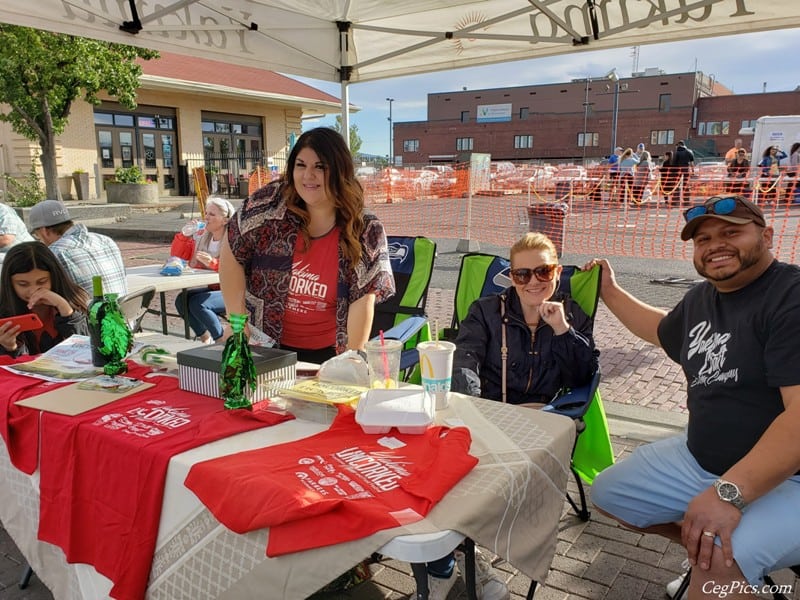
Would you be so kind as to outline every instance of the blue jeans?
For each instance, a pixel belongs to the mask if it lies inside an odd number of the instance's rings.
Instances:
[[[595,506],[636,527],[643,528],[681,520],[690,501],[713,484],[718,476],[703,469],[688,451],[685,434],[664,439],[639,447],[628,457],[600,473],[592,484],[591,497]],[[800,476],[794,475],[745,507],[740,521],[732,535],[732,542],[734,557],[743,574],[751,585],[760,585],[763,575],[800,562],[800,525],[797,519],[797,508],[800,504]]]
[[[198,337],[208,332],[215,341],[223,335],[223,328],[219,316],[224,316],[226,312],[221,291],[204,288],[193,288],[180,293],[176,299],[176,307],[179,314],[186,320],[187,316],[184,312],[184,294],[188,294],[188,317],[189,325]]]

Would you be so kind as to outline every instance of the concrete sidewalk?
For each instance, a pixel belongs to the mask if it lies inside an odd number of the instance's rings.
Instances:
[[[565,502],[556,554],[546,584],[540,587],[535,597],[542,600],[653,600],[665,598],[664,585],[678,574],[685,555],[682,547],[657,536],[643,535],[626,530],[596,513],[585,524],[573,515]],[[643,442],[673,434],[685,427],[686,419],[684,379],[679,368],[668,360],[661,351],[633,337],[601,303],[595,325],[596,344],[600,348],[603,376],[601,388],[610,426],[616,457],[622,458]],[[161,262],[168,257],[170,239],[188,217],[186,204],[161,213],[135,213],[123,222],[91,226],[117,239],[128,266]],[[696,277],[690,265],[677,265],[670,261],[647,261],[635,259],[614,259],[618,280],[628,289],[645,301],[657,306],[671,307],[687,289],[685,285],[652,285],[649,280],[673,275],[686,279]],[[367,600],[413,598],[414,582],[408,565],[394,561],[385,561],[373,567],[374,578],[346,594],[328,597]],[[453,292],[460,253],[455,252],[456,240],[438,240],[439,252],[427,306],[429,316],[444,325],[450,322]],[[49,600],[52,596],[35,576],[27,590],[19,590],[16,586],[24,560],[4,530],[0,528],[0,599]],[[515,600],[525,597],[530,581],[501,560],[497,565]],[[564,255],[562,263],[581,265],[589,257]],[[458,582],[448,599],[466,598],[462,585]],[[182,324],[170,320],[170,330],[182,332]],[[482,251],[505,254],[505,249],[486,247]],[[795,583],[795,598],[800,598],[800,587]],[[784,573],[781,582],[795,580]],[[146,326],[156,328],[157,322],[146,321]],[[569,488],[576,491],[572,480]],[[262,598],[269,599],[269,591]]]

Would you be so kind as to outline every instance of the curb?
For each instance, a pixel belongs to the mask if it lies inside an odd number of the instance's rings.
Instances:
[[[645,442],[650,442],[680,434],[684,432],[688,419],[688,415],[675,413],[634,405],[603,400],[603,405],[605,409],[611,435],[623,438]]]

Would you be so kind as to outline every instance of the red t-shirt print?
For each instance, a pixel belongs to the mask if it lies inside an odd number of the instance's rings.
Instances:
[[[274,556],[359,539],[379,531],[422,519],[445,494],[477,464],[478,460],[467,453],[472,440],[467,428],[430,427],[424,434],[365,434],[355,422],[353,409],[343,406],[330,429],[305,439],[198,463],[190,470],[185,483],[223,524],[238,533],[269,527],[267,555]]]
[[[293,257],[289,294],[287,298],[283,322],[283,331],[281,343],[286,346],[298,348],[316,349],[335,346],[336,328],[336,309],[338,274],[338,256],[339,228],[334,228],[331,232],[319,238],[312,239],[309,249],[305,252],[302,236],[298,236]]]

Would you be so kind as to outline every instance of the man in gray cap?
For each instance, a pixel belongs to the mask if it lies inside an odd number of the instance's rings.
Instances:
[[[778,262],[771,251],[774,233],[760,208],[741,196],[713,197],[685,211],[681,240],[692,242],[694,267],[705,281],[692,287],[674,308],[668,312],[639,301],[619,285],[607,260],[595,260],[587,265],[602,264],[600,296],[610,310],[634,335],[663,348],[669,358],[680,364],[687,379],[688,426],[684,433],[639,447],[633,454],[602,472],[592,484],[592,500],[596,509],[635,530],[662,534],[685,546],[692,569],[689,598],[699,598],[711,589],[728,590],[733,598],[754,597],[766,573],[781,567],[800,563],[800,520],[797,515],[800,498],[800,368],[800,266]]]
[[[75,223],[71,220],[68,209],[63,203],[53,200],[45,200],[33,206],[29,215],[29,226],[32,234],[49,246],[67,272],[78,285],[92,295],[92,277],[98,275],[102,276],[104,293],[114,293],[124,296],[127,292],[126,277],[121,253],[115,242],[107,236],[88,231],[85,225]]]
[[[21,242],[32,241],[33,239],[28,232],[24,223],[14,210],[5,204],[0,203],[0,263],[2,263],[6,253],[13,245]]]

